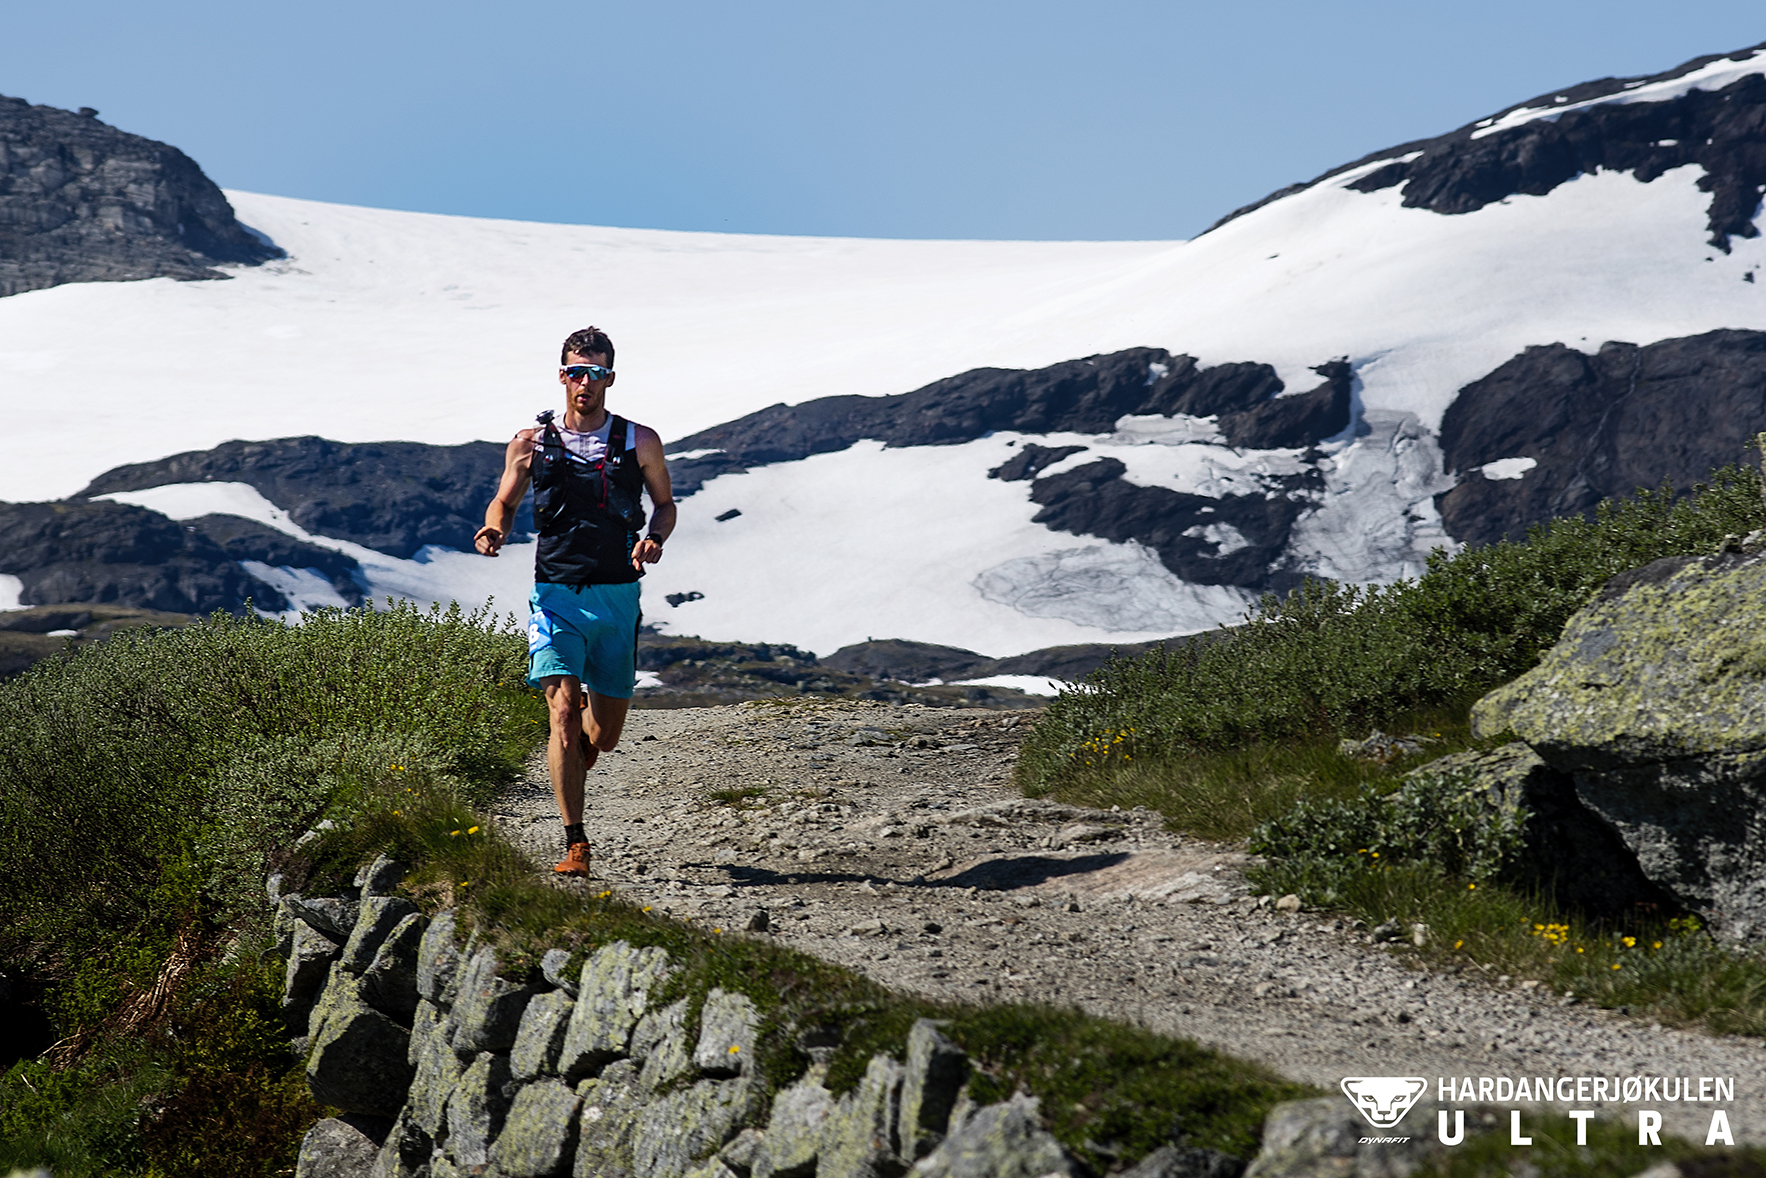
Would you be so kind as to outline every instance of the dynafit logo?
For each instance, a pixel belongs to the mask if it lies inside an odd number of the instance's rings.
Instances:
[[[1341,1081],[1342,1091],[1374,1127],[1384,1129],[1396,1126],[1427,1088],[1427,1080],[1417,1077],[1348,1077]]]

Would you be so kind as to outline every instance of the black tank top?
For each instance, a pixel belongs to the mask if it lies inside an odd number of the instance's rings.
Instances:
[[[535,582],[569,585],[620,584],[637,581],[642,575],[632,567],[631,554],[647,518],[642,503],[643,478],[635,451],[627,446],[628,422],[611,414],[605,456],[593,464],[568,451],[549,409],[536,417],[542,427],[533,461],[534,520],[538,535]]]

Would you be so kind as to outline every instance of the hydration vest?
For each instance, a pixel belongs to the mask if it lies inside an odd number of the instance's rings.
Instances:
[[[543,428],[532,466],[535,523],[538,533],[535,582],[569,585],[634,583],[642,575],[632,567],[631,553],[646,520],[641,498],[643,479],[635,450],[627,448],[628,421],[611,414],[606,449],[600,462],[590,463],[567,451],[550,409],[535,418]]]

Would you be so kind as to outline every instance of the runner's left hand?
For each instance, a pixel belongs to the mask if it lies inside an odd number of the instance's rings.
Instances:
[[[663,546],[646,537],[639,540],[632,550],[632,564],[635,571],[642,572],[642,565],[646,563],[655,563],[660,560],[663,552]]]

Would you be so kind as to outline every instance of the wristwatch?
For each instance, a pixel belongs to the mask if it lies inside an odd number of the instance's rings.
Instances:
[[[646,538],[660,547],[664,545],[665,537],[653,532],[647,535]]]

